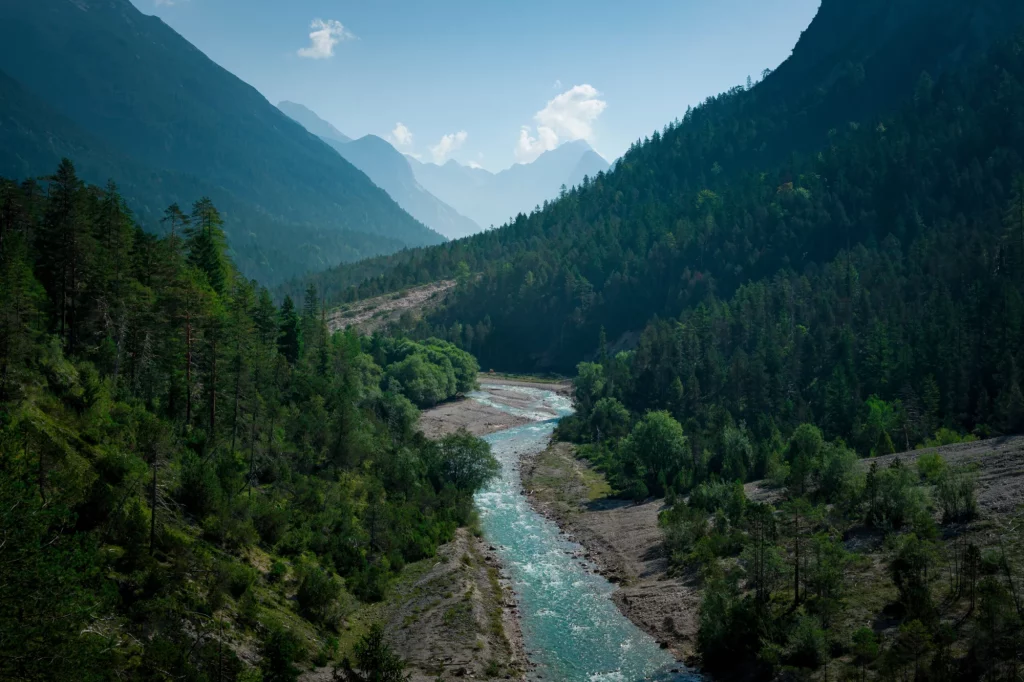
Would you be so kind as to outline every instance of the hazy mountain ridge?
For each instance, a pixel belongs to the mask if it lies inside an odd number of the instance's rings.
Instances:
[[[188,204],[207,193],[224,208],[231,247],[246,273],[272,283],[307,271],[403,247],[441,243],[443,238],[410,217],[359,171],[275,108],[255,90],[215,64],[156,17],[145,16],[124,0],[40,0],[8,8],[0,28],[0,66],[19,87],[8,86],[12,102],[19,88],[71,126],[62,126],[87,180],[102,183],[111,177],[124,186],[126,197],[145,225],[154,229],[168,199]],[[21,142],[16,169],[26,176],[52,173],[54,150],[44,131],[35,131],[36,118],[22,116],[14,127]],[[274,252],[273,263],[264,254]]]
[[[303,105],[289,101],[278,102],[278,108],[289,117],[304,127],[309,132],[323,139],[327,139],[345,143],[351,142],[352,138],[339,131],[334,125],[322,119],[314,112]]]
[[[415,178],[409,160],[399,152],[387,141],[374,135],[367,135],[356,140],[347,137],[331,124],[304,106],[290,102],[281,102],[278,106],[284,112],[322,140],[363,172],[405,210],[422,223],[449,239],[456,239],[480,232],[480,226],[434,196],[420,185]]]
[[[585,176],[595,177],[598,172],[609,170],[610,165],[583,140],[566,143],[553,150],[546,152],[530,164],[517,164],[495,174],[483,169],[464,166],[454,161],[440,165],[411,160],[413,170],[418,181],[430,192],[485,227],[504,225],[520,213],[528,213],[545,202],[556,198],[562,186],[570,187],[580,184]]]

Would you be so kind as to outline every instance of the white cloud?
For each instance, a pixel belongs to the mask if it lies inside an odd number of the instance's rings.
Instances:
[[[539,126],[546,126],[554,130],[556,134],[569,140],[591,139],[593,134],[592,125],[607,107],[607,103],[599,98],[600,94],[592,85],[586,84],[576,86],[550,100],[544,108],[533,117]]]
[[[467,166],[474,169],[481,169],[482,165],[475,161],[470,161],[466,163]]]
[[[342,41],[354,39],[354,35],[345,28],[339,21],[331,20],[314,19],[309,26],[312,30],[309,35],[311,43],[309,47],[299,49],[297,54],[301,57],[313,59],[325,59],[334,56],[334,47]]]
[[[430,148],[433,159],[436,164],[441,164],[450,157],[452,153],[462,147],[468,137],[468,133],[464,130],[458,132],[444,135],[436,145]]]
[[[551,128],[544,126],[537,128],[537,137],[531,136],[531,128],[527,126],[522,126],[515,150],[515,157],[518,163],[531,163],[543,153],[557,147],[559,140],[558,136]]]
[[[561,90],[563,86],[562,80],[558,79],[557,78],[552,87],[552,89],[557,90]]]
[[[402,147],[410,147],[413,142],[413,133],[403,123],[397,122],[395,127],[391,132],[388,139],[397,146]]]
[[[521,163],[530,163],[544,152],[556,148],[561,141],[569,141],[583,139],[590,141],[593,137],[593,124],[607,107],[607,102],[599,98],[602,94],[589,84],[575,86],[551,99],[544,108],[535,114],[536,132],[529,126],[522,126],[515,151],[516,160]]]

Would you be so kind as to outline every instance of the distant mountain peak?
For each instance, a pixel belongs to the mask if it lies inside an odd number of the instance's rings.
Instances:
[[[304,127],[308,131],[316,136],[344,143],[352,142],[351,138],[340,131],[333,125],[322,118],[309,108],[301,104],[285,100],[278,103],[277,108]]]

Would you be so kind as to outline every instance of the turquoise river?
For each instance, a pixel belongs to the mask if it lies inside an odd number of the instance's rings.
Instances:
[[[535,667],[529,677],[557,682],[583,682],[656,680],[661,681],[699,679],[620,613],[609,597],[616,588],[579,557],[578,546],[568,540],[554,523],[534,511],[521,488],[519,466],[521,457],[544,450],[559,418],[572,413],[571,401],[555,392],[531,387],[487,384],[469,397],[487,405],[531,419],[531,423],[492,434],[486,437],[501,465],[501,475],[476,497],[485,539],[497,549],[514,587],[527,654]],[[497,392],[516,394],[515,407],[496,397]]]

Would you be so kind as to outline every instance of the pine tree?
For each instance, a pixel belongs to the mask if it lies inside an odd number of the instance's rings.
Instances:
[[[290,296],[286,296],[281,307],[279,317],[279,334],[277,342],[280,353],[286,358],[289,363],[294,364],[298,361],[300,350],[300,341],[299,318],[296,312],[294,304]]]
[[[53,308],[57,311],[55,328],[67,349],[74,351],[78,345],[77,329],[80,298],[85,288],[89,259],[92,252],[91,231],[88,227],[83,185],[70,161],[64,158],[55,174],[49,178],[49,199],[45,216],[37,236],[36,250],[41,256],[39,266],[39,278],[48,293]]]
[[[189,224],[186,230],[189,263],[205,274],[210,287],[219,294],[224,293],[226,288],[229,274],[225,258],[226,246],[226,237],[223,230],[223,220],[209,198],[203,198],[194,204]]]

